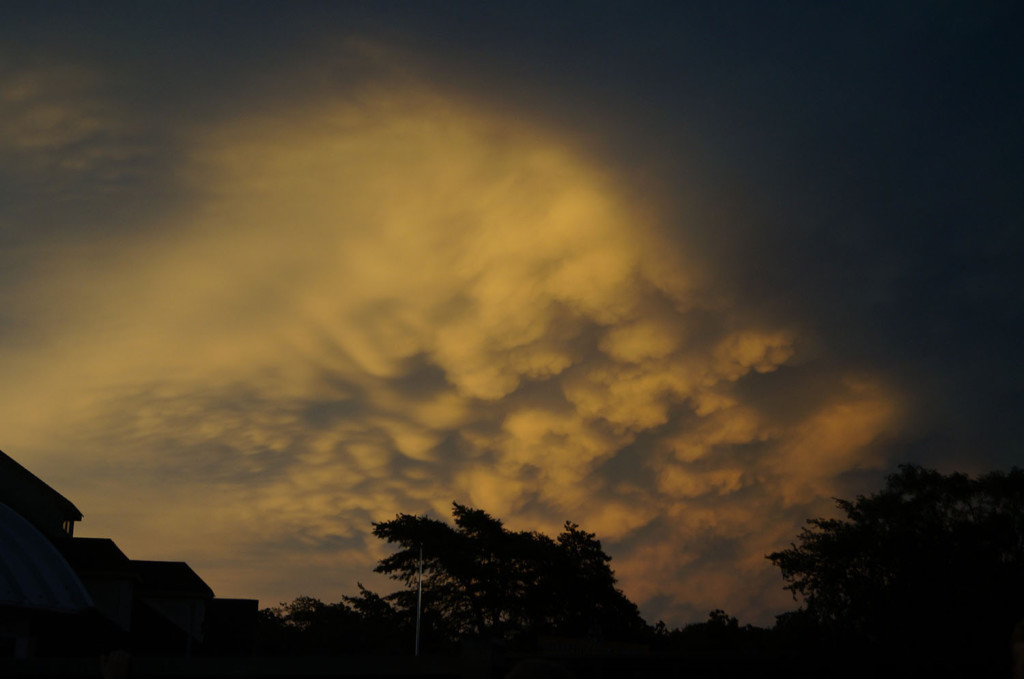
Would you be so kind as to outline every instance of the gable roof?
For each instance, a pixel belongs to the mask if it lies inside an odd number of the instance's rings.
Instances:
[[[140,589],[144,594],[152,596],[214,598],[214,591],[184,562],[151,561],[131,560],[131,566],[141,579]]]
[[[95,576],[128,576],[135,578],[136,574],[130,560],[117,546],[110,538],[94,538],[76,537],[70,540],[62,541],[60,548],[68,562],[78,573]]]
[[[62,523],[79,521],[84,517],[74,504],[9,456],[0,451],[0,500],[28,520],[39,530],[51,537],[63,532]]]

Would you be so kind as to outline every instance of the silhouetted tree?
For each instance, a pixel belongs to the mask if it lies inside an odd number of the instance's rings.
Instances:
[[[423,551],[423,598],[425,618],[434,630],[450,640],[469,636],[511,639],[527,634],[567,634],[625,638],[642,634],[648,629],[635,606],[617,588],[609,558],[596,537],[569,521],[555,540],[536,532],[510,531],[484,511],[453,503],[454,526],[423,516],[400,514],[394,520],[373,524],[374,535],[400,547],[398,552],[381,560],[376,570],[404,583],[405,589],[386,597],[396,608],[414,611],[420,547]]]
[[[257,638],[261,652],[271,654],[309,654],[324,655],[353,652],[364,653],[370,651],[400,651],[410,644],[411,628],[400,614],[393,609],[387,601],[360,586],[360,596],[344,597],[342,602],[329,604],[308,596],[301,596],[289,603],[283,603],[277,607],[264,609],[259,612]]]
[[[889,477],[883,490],[868,496],[858,496],[855,501],[835,500],[845,519],[812,518],[791,547],[767,556],[780,569],[789,589],[805,603],[800,617],[839,639],[902,649],[923,657],[940,657],[976,665],[984,658],[1006,658],[1012,625],[1024,615],[1024,471],[994,472],[975,479],[958,473],[947,475],[908,464]]]
[[[657,648],[673,652],[694,653],[734,652],[755,653],[762,652],[770,647],[772,631],[751,625],[740,626],[737,618],[729,615],[721,609],[716,609],[709,612],[706,622],[688,624],[681,628],[669,630],[663,622],[659,622],[654,631],[654,638]]]
[[[368,650],[408,651],[414,624],[402,612],[397,610],[383,597],[365,588],[361,583],[357,583],[359,596],[343,596],[344,603],[358,616],[359,625],[354,636],[357,646],[364,651]]]

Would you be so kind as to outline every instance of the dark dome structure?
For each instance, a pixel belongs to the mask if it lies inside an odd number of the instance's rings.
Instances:
[[[52,543],[27,520],[6,505],[0,502],[0,607],[35,609],[58,612],[73,613],[82,611],[92,607],[93,603],[86,589],[71,567]]]

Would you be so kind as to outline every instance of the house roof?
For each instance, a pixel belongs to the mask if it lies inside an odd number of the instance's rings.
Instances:
[[[83,515],[74,504],[9,456],[0,451],[0,500],[27,519],[40,530],[49,535],[61,530],[61,523],[67,521],[80,521]]]
[[[140,590],[148,595],[155,596],[184,597],[213,598],[215,593],[185,562],[148,561],[132,560],[131,565],[141,579]]]
[[[31,608],[67,612],[76,612],[92,607],[91,598],[71,567],[47,538],[27,520],[7,505],[0,503],[0,606],[9,606],[17,608]]]
[[[70,540],[62,541],[60,549],[71,566],[79,573],[83,575],[105,575],[138,577],[130,559],[123,553],[111,539],[105,538],[92,538],[76,537]]]

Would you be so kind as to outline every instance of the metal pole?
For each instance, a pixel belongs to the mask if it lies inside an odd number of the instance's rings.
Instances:
[[[417,599],[417,606],[415,632],[415,657],[419,657],[420,647],[421,614],[422,606],[422,585],[423,563],[423,548],[421,543],[419,551],[418,586]]]

